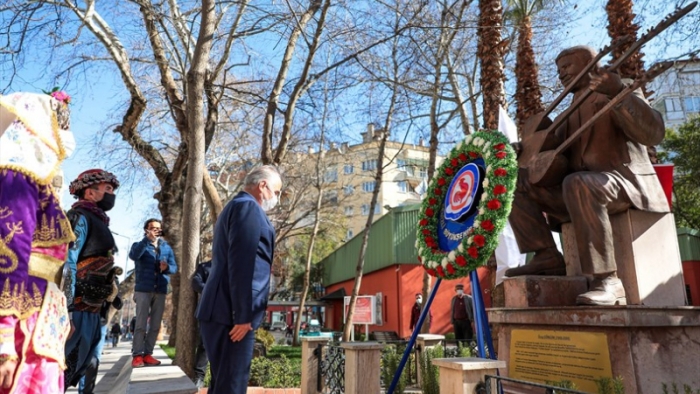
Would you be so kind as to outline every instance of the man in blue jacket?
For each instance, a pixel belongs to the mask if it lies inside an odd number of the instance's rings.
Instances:
[[[135,263],[135,285],[134,300],[136,304],[136,318],[132,348],[132,367],[137,368],[146,365],[160,365],[159,361],[152,356],[157,336],[160,330],[168,287],[170,274],[177,272],[177,267],[172,249],[162,237],[162,222],[157,219],[150,219],[145,222],[144,228],[145,236],[141,241],[133,244],[130,251],[129,256]]]
[[[212,268],[197,311],[197,316],[210,364],[212,383],[209,388],[209,394],[246,394],[254,345],[254,330],[259,327],[264,317],[268,299],[271,265],[273,258],[275,231],[266,214],[277,204],[282,184],[279,174],[273,166],[262,166],[252,170],[244,179],[244,190],[228,203],[218,218],[214,232]]]

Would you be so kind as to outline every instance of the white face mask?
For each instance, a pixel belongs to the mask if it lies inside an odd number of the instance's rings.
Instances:
[[[461,290],[457,290],[457,295],[461,295],[459,296],[463,295],[463,290],[459,289]]]
[[[416,298],[416,302],[419,304],[423,303],[422,302],[422,298]]]
[[[266,212],[272,210],[278,203],[278,198],[277,196],[267,184],[266,187],[270,190],[272,194],[272,198],[268,200],[264,199],[263,198],[262,205],[262,209]]]

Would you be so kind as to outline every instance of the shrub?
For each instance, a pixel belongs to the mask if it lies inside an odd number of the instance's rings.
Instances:
[[[296,388],[300,387],[301,379],[301,360],[290,360],[283,355],[279,358],[273,359],[259,357],[252,360],[249,386],[261,386],[267,388]]]
[[[383,348],[381,360],[381,378],[387,389],[392,382],[397,371],[402,357],[402,353],[398,352],[395,345],[390,345]],[[400,377],[394,392],[398,394],[403,394],[407,384],[407,376],[406,369],[404,369]]]
[[[420,363],[421,375],[422,379],[421,386],[424,394],[440,394],[439,379],[439,371],[438,367],[432,364],[432,360],[436,358],[442,358],[444,355],[444,350],[442,346],[436,346],[432,348],[428,348],[421,352]]]
[[[263,329],[259,329],[255,331],[255,341],[263,344],[266,351],[269,351],[271,347],[275,344],[275,339],[273,335],[268,331]]]

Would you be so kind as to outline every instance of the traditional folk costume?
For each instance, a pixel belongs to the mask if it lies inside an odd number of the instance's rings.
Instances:
[[[73,144],[68,122],[67,95],[59,92],[61,97],[29,93],[16,93],[0,97],[0,364],[12,361],[17,363],[10,389],[0,389],[0,394],[13,393],[47,394],[62,393],[64,389],[64,345],[70,329],[66,298],[59,288],[62,277],[62,269],[69,243],[75,239],[66,216],[60,207],[59,200],[50,183]]]
[[[119,292],[115,282],[115,277],[123,272],[121,268],[114,266],[113,254],[116,250],[115,241],[109,229],[109,218],[104,211],[111,209],[100,202],[96,203],[88,200],[81,199],[72,206],[67,214],[76,236],[76,240],[68,253],[67,263],[76,273],[74,299],[68,304],[75,331],[66,344],[65,351],[67,367],[65,374],[66,386],[75,386],[85,373],[101,340],[101,310],[105,301],[112,302]],[[120,184],[113,174],[102,170],[96,169],[83,172],[70,185],[70,193],[80,199],[86,188],[103,183],[110,183],[116,190]]]

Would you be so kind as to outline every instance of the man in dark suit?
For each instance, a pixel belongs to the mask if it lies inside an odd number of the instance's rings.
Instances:
[[[535,252],[535,256],[527,265],[507,270],[506,276],[530,275],[565,274],[564,260],[556,248],[549,227],[559,231],[562,222],[571,220],[576,235],[577,247],[583,273],[594,277],[589,291],[578,296],[576,303],[594,305],[626,304],[625,292],[617,273],[612,232],[609,215],[622,212],[631,208],[651,212],[668,212],[669,208],[661,186],[648,157],[646,146],[652,146],[661,142],[665,132],[663,121],[659,112],[650,107],[639,88],[611,110],[600,117],[564,154],[568,162],[568,171],[559,185],[552,187],[540,187],[529,183],[527,169],[520,169],[510,222],[514,230],[521,252]],[[599,111],[625,87],[619,76],[596,66],[594,70],[580,80],[572,89],[575,101],[589,88],[594,92],[575,110],[555,132],[545,149],[553,149]],[[597,55],[592,48],[580,46],[563,50],[556,59],[560,81],[565,85],[573,83],[575,76]]]
[[[209,389],[209,394],[246,394],[254,345],[254,330],[260,326],[267,306],[271,267],[273,259],[275,232],[265,212],[274,208],[278,201],[282,184],[279,173],[273,166],[262,166],[252,170],[245,178],[243,191],[227,204],[217,221],[214,233],[212,266],[210,275],[197,310],[197,316],[210,363],[212,383]]]

